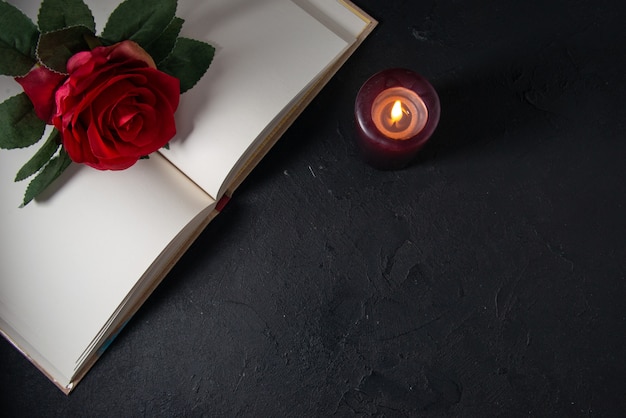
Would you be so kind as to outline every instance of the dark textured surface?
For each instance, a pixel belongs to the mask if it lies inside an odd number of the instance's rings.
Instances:
[[[360,0],[356,3],[381,21],[378,28],[309,107],[236,194],[223,213],[215,219],[74,392],[67,398],[5,341],[0,342],[0,408],[3,416],[346,416],[568,416],[626,416],[626,167],[626,43],[623,1],[526,0],[460,1],[390,1]],[[399,65],[426,75],[441,95],[442,113],[439,129],[413,166],[398,172],[378,172],[360,162],[353,140],[352,105],[360,85],[376,71]]]

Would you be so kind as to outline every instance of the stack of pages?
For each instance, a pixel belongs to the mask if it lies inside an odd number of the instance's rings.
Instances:
[[[16,172],[35,150],[30,148],[0,152],[0,331],[66,394],[71,391],[126,322],[132,316],[211,219],[244,178],[373,28],[377,23],[350,2],[340,0],[214,0],[203,2],[179,0],[177,15],[186,20],[182,35],[203,40],[216,47],[215,60],[199,84],[183,95],[176,115],[178,134],[168,148],[124,171],[105,172],[78,165],[71,166],[40,198],[19,209],[26,184],[12,182]],[[95,15],[98,32],[119,2],[115,0],[86,1]],[[8,77],[0,78],[0,102],[21,91],[20,86]],[[36,22],[39,0],[9,0]]]

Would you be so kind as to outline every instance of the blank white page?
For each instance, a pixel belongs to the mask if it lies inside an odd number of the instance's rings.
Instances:
[[[233,168],[254,142],[263,135],[267,127],[347,46],[347,42],[290,0],[214,0],[209,2],[179,1],[179,15],[186,20],[182,35],[207,41],[216,47],[215,59],[204,78],[191,90],[183,95],[178,117],[179,135],[163,154],[213,197],[218,197],[221,186]]]
[[[19,209],[28,180],[18,183],[13,182],[16,173],[36,150],[37,146],[21,150],[0,150],[0,322],[2,331],[42,367],[53,365],[57,369],[48,371],[56,381],[68,384],[79,357],[146,270],[181,229],[206,207],[214,203],[212,199],[193,184],[164,158],[157,154],[125,171],[106,172],[72,165],[41,198]],[[0,76],[0,100],[20,91],[20,87],[10,78]]]

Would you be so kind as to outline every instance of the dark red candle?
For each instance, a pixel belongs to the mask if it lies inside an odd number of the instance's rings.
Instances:
[[[434,88],[424,77],[410,70],[395,68],[379,72],[366,81],[358,93],[355,104],[355,115],[358,134],[356,140],[365,161],[379,169],[399,169],[407,165],[430,138],[438,123],[440,114],[440,105],[438,96]]]

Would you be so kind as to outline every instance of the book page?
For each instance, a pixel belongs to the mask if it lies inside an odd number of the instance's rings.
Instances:
[[[231,172],[237,171],[237,161],[245,161],[251,145],[260,140],[273,128],[272,122],[281,119],[301,93],[321,74],[349,44],[292,1],[282,0],[248,1],[244,0],[215,0],[210,2],[179,1],[179,15],[186,20],[182,35],[205,40],[216,47],[215,59],[204,78],[190,91],[184,94],[179,110],[179,136],[162,153],[211,196],[218,197],[224,183]]]
[[[292,0],[298,5],[334,33],[346,41],[348,45],[317,78],[310,83],[307,87],[288,107],[287,111],[280,115],[280,120],[272,124],[273,128],[262,141],[257,141],[251,146],[228,176],[222,188],[225,194],[230,196],[289,127],[292,123],[344,63],[365,38],[370,34],[377,25],[377,21],[365,13],[348,0]]]
[[[330,30],[351,44],[358,38],[363,38],[368,35],[371,30],[377,23],[374,19],[367,15],[349,0],[291,0],[311,15],[314,16]]]
[[[13,180],[16,173],[37,149],[37,145],[25,149],[15,150],[0,150],[0,316],[4,325],[1,330],[16,344],[27,342],[31,347],[19,347],[30,356],[55,365],[55,380],[69,382],[81,355],[105,325],[132,288],[177,234],[204,209],[215,203],[158,153],[125,171],[100,171],[84,166],[72,165],[41,198],[19,209],[28,180],[16,184]],[[0,101],[22,91],[12,78],[2,76],[0,80]]]

